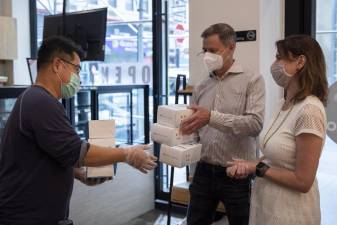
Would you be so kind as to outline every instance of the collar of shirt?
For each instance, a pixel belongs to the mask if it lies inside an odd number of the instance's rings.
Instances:
[[[228,75],[233,74],[231,75],[239,74],[244,72],[242,67],[235,59],[232,65],[226,73],[225,71],[225,74],[220,77],[216,76],[217,75],[213,72],[210,72],[210,77],[218,80],[222,80],[223,79]]]

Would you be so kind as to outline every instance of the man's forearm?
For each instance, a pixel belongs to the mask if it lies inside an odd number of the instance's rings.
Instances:
[[[209,125],[223,132],[230,132],[238,135],[257,136],[260,132],[262,130],[263,122],[261,117],[260,116],[251,114],[252,115],[236,115],[220,113],[215,111],[212,111],[210,119]]]
[[[126,159],[126,153],[123,149],[117,148],[113,148],[103,147],[95,145],[90,145],[90,147],[84,159],[84,165],[87,166],[94,166],[92,167],[110,165],[117,162],[124,162]]]

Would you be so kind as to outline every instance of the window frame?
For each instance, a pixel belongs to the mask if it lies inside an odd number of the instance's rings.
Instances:
[[[315,37],[316,33],[316,0],[285,0],[285,15],[284,19],[285,27],[285,37],[296,34],[306,34]]]

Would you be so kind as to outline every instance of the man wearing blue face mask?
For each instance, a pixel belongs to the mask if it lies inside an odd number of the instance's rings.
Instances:
[[[227,159],[239,158],[244,159],[254,159],[256,155],[256,139],[262,128],[264,113],[264,96],[265,92],[263,77],[244,68],[233,57],[236,45],[236,34],[232,27],[227,24],[220,23],[212,25],[202,33],[203,42],[204,62],[209,73],[206,79],[200,82],[194,89],[190,108],[195,111],[193,115],[182,122],[181,129],[183,134],[198,132],[202,146],[201,160],[198,162],[190,188],[190,202],[187,215],[187,225],[208,225],[212,223],[218,202],[224,203],[230,225],[248,225],[250,198],[250,179],[233,179],[226,174]]]
[[[125,162],[144,173],[156,166],[155,157],[145,152],[149,146],[142,145],[121,149],[95,146],[81,140],[72,127],[67,117],[64,109],[59,99],[72,97],[78,92],[80,85],[80,77],[79,79],[81,50],[74,42],[62,37],[55,37],[44,40],[39,50],[37,62],[38,72],[36,83],[27,89],[17,100],[6,125],[5,131],[0,148],[0,225],[56,225],[59,221],[67,218],[68,209],[74,177],[74,168],[84,166],[102,166],[112,164],[116,162]]]

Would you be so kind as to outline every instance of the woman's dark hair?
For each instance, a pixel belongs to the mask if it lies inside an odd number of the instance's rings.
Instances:
[[[306,35],[294,35],[285,38],[285,39],[277,41],[276,45],[279,56],[282,59],[290,60],[299,56],[304,55],[306,59],[305,65],[299,72],[299,90],[293,99],[295,103],[301,101],[310,95],[315,95],[321,100],[324,105],[326,105],[328,94],[328,84],[326,74],[326,66],[324,57],[323,52],[320,46],[317,41],[310,36]]]
[[[73,54],[76,53],[81,59],[83,56],[83,52],[81,48],[81,47],[71,40],[67,38],[60,36],[55,36],[48,38],[43,41],[38,51],[37,66],[38,71],[43,66],[52,62],[53,58],[58,57],[65,58],[63,59],[69,60],[73,60],[74,56]]]

